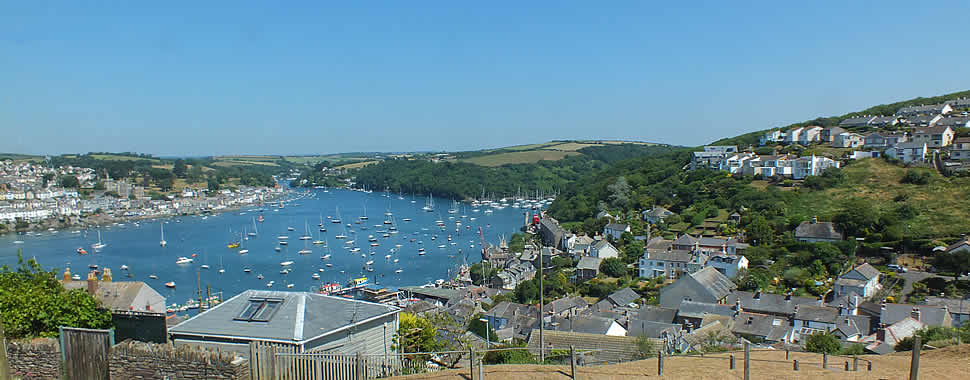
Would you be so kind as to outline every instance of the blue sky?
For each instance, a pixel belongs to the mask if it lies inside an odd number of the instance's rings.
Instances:
[[[967,2],[740,2],[481,2],[471,5],[460,2],[245,2],[21,2],[0,2],[0,151],[31,153],[134,151],[160,155],[261,154],[298,154],[366,151],[464,150],[564,139],[631,139],[697,146],[720,138],[904,99],[970,89]]]

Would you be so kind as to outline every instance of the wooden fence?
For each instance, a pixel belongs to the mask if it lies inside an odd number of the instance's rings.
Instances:
[[[102,379],[106,380],[110,379],[109,366],[109,359],[111,348],[114,344],[114,334],[112,330],[85,329],[80,328],[60,327],[60,343],[63,366],[67,379],[94,380]]]

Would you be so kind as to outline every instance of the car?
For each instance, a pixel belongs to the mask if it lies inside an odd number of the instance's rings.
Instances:
[[[898,273],[906,273],[907,269],[899,265],[895,264],[890,264],[886,266],[888,267],[887,268],[894,271]]]

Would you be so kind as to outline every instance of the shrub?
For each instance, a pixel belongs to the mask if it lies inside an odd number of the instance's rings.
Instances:
[[[840,348],[839,340],[833,335],[825,333],[814,333],[806,341],[805,346],[805,350],[811,352],[833,354],[839,352]]]
[[[931,175],[929,171],[924,169],[909,169],[906,173],[902,178],[900,182],[906,184],[925,185],[929,183]]]

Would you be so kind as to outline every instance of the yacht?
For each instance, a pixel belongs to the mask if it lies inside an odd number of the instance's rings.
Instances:
[[[295,262],[291,261],[284,261],[279,264],[282,266],[289,266],[293,264]]]

